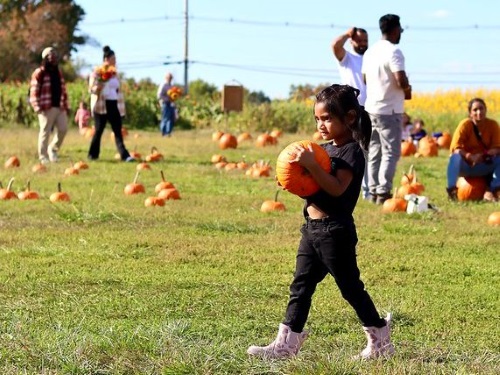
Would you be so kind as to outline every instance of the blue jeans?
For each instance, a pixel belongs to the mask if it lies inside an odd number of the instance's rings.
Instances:
[[[401,155],[401,132],[402,114],[381,115],[373,114],[369,114],[372,124],[372,133],[369,147],[368,168],[368,182],[370,194],[375,195],[382,195],[391,193],[393,185],[393,181],[396,170],[397,163]]]
[[[162,106],[162,116],[160,124],[160,129],[162,136],[166,136],[171,134],[175,120],[175,108],[172,104],[168,102],[169,103],[163,103]]]
[[[491,192],[500,189],[500,156],[494,156],[491,163],[479,163],[473,166],[470,165],[462,158],[460,154],[454,153],[450,157],[447,169],[447,188],[452,188],[456,186],[457,181],[460,176],[468,177],[487,176],[491,174],[492,176],[490,186]]]
[[[296,267],[293,281],[290,287],[290,296],[283,324],[287,325],[295,332],[302,332],[309,314],[313,295],[317,286],[328,274],[332,275],[344,299],[352,306],[363,325],[381,327],[385,326],[385,322],[379,315],[361,279],[356,259],[356,245],[358,240],[354,223],[341,223],[328,218],[315,220],[308,218],[300,230],[302,234],[296,259]]]

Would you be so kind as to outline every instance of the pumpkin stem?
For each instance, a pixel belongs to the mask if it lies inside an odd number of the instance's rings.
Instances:
[[[137,183],[140,172],[141,171],[137,171],[134,178],[133,183],[135,184]]]
[[[29,193],[30,189],[30,180],[28,180],[27,183],[27,190]]]
[[[10,191],[13,183],[15,179],[13,176],[9,181],[6,189],[8,190],[6,191]]]
[[[162,169],[161,172],[160,170],[162,182],[166,182],[165,178],[164,177],[164,173]]]
[[[62,191],[62,187],[60,182],[58,182],[57,187],[58,192],[61,193]]]
[[[281,189],[277,189],[275,195],[274,201],[277,202],[278,202],[278,197],[280,190]]]
[[[154,145],[151,149],[151,154],[155,154],[154,153],[158,152],[158,150]]]
[[[409,168],[408,175],[413,175],[414,173],[414,166],[412,163]]]

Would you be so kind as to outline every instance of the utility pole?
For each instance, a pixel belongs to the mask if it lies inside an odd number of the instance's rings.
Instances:
[[[184,61],[184,86],[185,94],[189,93],[188,92],[188,0],[185,0],[185,30]]]

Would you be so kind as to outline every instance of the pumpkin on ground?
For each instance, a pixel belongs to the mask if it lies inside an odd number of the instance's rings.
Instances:
[[[407,208],[407,202],[405,199],[397,197],[393,197],[393,198],[388,199],[383,203],[382,208],[382,212],[384,213],[401,212],[405,212]]]
[[[18,198],[16,194],[11,190],[13,182],[14,182],[14,178],[11,178],[6,188],[0,188],[0,200],[7,200],[16,199]]]
[[[282,187],[293,194],[303,197],[310,196],[318,191],[320,187],[307,170],[295,162],[289,162],[295,158],[294,150],[297,146],[301,146],[307,149],[312,148],[317,163],[328,173],[331,171],[331,163],[329,155],[321,146],[314,142],[307,140],[290,143],[278,156],[276,170],[277,180]]]
[[[285,205],[281,202],[278,201],[278,195],[280,191],[281,190],[277,190],[275,195],[274,200],[267,200],[262,203],[260,210],[262,212],[283,211],[287,210],[286,209]]]
[[[16,168],[20,167],[20,160],[16,157],[18,156],[12,156],[8,158],[4,165],[6,169],[7,168]]]
[[[79,170],[89,169],[89,168],[88,164],[83,161],[79,161],[75,163],[73,167]]]
[[[163,199],[166,200],[176,200],[181,199],[179,191],[175,188],[166,188],[168,189],[163,189],[159,192],[158,193],[158,197]]]
[[[240,143],[244,141],[248,141],[252,139],[252,138],[251,134],[247,132],[242,132],[237,138],[238,143]]]
[[[28,181],[26,190],[22,191],[18,193],[18,199],[21,200],[36,200],[40,198],[39,195],[36,191],[32,191],[30,188],[30,181]]]
[[[152,196],[154,197],[150,197],[146,198],[145,203],[144,203],[146,207],[163,206],[165,205],[165,200],[161,198]]]
[[[483,177],[460,177],[457,181],[457,197],[459,201],[480,200],[482,199],[486,190],[487,186],[486,179]]]
[[[446,132],[443,132],[442,135],[437,138],[437,143],[439,147],[445,149],[449,149],[451,142],[452,137],[451,137],[450,133]]]
[[[134,179],[132,183],[127,184],[124,189],[124,193],[127,195],[132,195],[141,193],[145,193],[145,189],[143,185],[137,182],[138,180],[139,175],[139,171],[137,171]]]
[[[407,141],[403,141],[401,144],[401,154],[404,158],[406,156],[410,156],[414,155],[417,150],[416,151],[416,147],[414,144],[411,140]]]
[[[225,133],[220,137],[219,142],[219,148],[222,149],[226,149],[231,148],[236,149],[238,144],[237,138],[233,135],[229,133]]]
[[[225,134],[221,131],[216,131],[212,133],[212,140],[215,141],[219,141],[222,136],[223,135]]]
[[[267,133],[263,133],[258,136],[255,143],[257,147],[264,147],[277,144],[277,138]]]
[[[438,145],[436,141],[433,137],[430,136],[426,136],[419,140],[418,147],[418,154],[424,157],[433,157],[438,156]]]
[[[61,185],[60,181],[57,186],[58,188],[57,192],[52,193],[49,198],[49,199],[52,203],[61,202],[70,202],[70,197],[68,193],[62,191]]]
[[[155,193],[159,193],[161,190],[169,188],[175,188],[174,184],[170,182],[165,180],[164,174],[163,170],[160,171],[161,177],[161,182],[158,183],[155,187]]]
[[[157,162],[163,159],[163,155],[159,152],[157,148],[153,146],[149,155],[146,156],[146,162]]]
[[[498,211],[490,214],[487,221],[489,225],[494,226],[500,226],[500,211]]]
[[[43,173],[47,171],[47,167],[43,164],[41,163],[37,163],[32,167],[32,171],[35,173]]]

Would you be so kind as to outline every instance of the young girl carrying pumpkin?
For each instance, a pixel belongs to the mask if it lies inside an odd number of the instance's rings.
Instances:
[[[331,141],[321,145],[327,152],[331,161],[331,172],[327,173],[316,161],[313,149],[297,146],[293,153],[295,157],[291,162],[297,163],[308,170],[320,187],[318,192],[305,198],[304,212],[305,221],[301,229],[302,236],[297,252],[295,275],[290,287],[290,296],[284,319],[280,325],[276,339],[267,346],[250,346],[247,351],[250,355],[268,358],[284,358],[296,356],[309,333],[303,330],[310,310],[312,297],[317,286],[328,274],[332,275],[339,288],[342,295],[354,309],[363,326],[368,342],[367,346],[356,358],[367,359],[393,355],[394,348],[390,340],[390,329],[391,313],[385,319],[381,318],[363,284],[357,264],[356,255],[357,234],[352,214],[359,196],[365,167],[365,157],[371,137],[371,123],[368,115],[358,103],[357,98],[360,91],[350,86],[336,84],[326,88],[316,95],[314,114],[318,130],[324,140]]]

